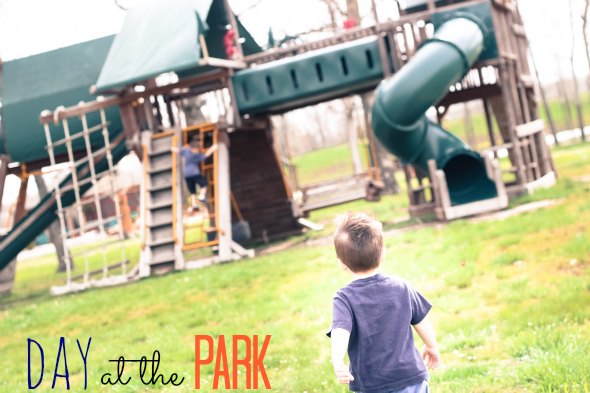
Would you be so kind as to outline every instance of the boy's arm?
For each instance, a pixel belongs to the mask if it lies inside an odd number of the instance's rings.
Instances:
[[[206,158],[210,157],[217,149],[217,144],[214,144],[206,150],[205,155]]]
[[[347,330],[340,328],[336,328],[331,331],[332,361],[336,377],[340,383],[347,384],[354,380],[354,377],[350,374],[349,369],[344,362],[344,358],[347,351],[350,334]]]
[[[435,333],[431,323],[427,315],[421,322],[413,326],[425,345],[422,352],[422,356],[425,361],[428,368],[433,369],[437,368],[440,364],[441,358],[438,348]]]

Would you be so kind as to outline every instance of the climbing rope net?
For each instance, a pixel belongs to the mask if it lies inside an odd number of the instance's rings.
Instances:
[[[44,128],[50,164],[54,167],[65,159],[66,165],[61,164],[64,179],[54,188],[61,236],[64,241],[64,256],[66,268],[66,285],[52,287],[51,292],[56,295],[79,291],[92,287],[115,285],[129,280],[128,263],[119,192],[116,182],[117,170],[114,152],[115,146],[125,142],[121,135],[112,141],[106,114],[104,108],[91,112],[83,112],[78,115],[59,115],[65,109],[62,105],[53,112],[53,126],[44,122]],[[103,209],[102,201],[109,198],[114,202],[114,215],[108,216]],[[108,183],[108,187],[99,187],[99,181],[104,178]],[[74,132],[70,131],[70,127],[81,127],[80,131]],[[82,273],[78,264],[82,259],[84,264]],[[117,152],[117,159],[123,153]]]

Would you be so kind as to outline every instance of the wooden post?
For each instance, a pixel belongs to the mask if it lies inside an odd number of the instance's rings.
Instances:
[[[118,200],[121,216],[121,223],[123,232],[126,238],[128,238],[134,233],[134,229],[133,222],[131,218],[131,211],[129,207],[128,201],[128,197],[125,189],[119,192]]]
[[[219,237],[219,257],[220,261],[230,261],[232,258],[232,229],[230,191],[231,193],[230,178],[229,141],[229,137],[224,130],[219,130],[218,145],[218,163],[217,196],[218,200],[217,213],[217,224],[220,228]]]
[[[344,100],[345,107],[347,112],[346,116],[347,118],[347,124],[346,126],[347,130],[349,147],[351,154],[352,161],[355,174],[359,174],[363,171],[358,144],[358,133],[354,123],[354,111],[355,105],[351,98]]]
[[[21,181],[19,192],[17,200],[15,213],[14,218],[14,225],[25,215],[25,210],[26,196],[28,184],[29,176],[26,172],[26,167],[23,163],[21,167],[22,168]]]
[[[483,98],[482,101],[483,101],[484,111],[488,133],[492,147],[495,147],[497,144],[494,132],[493,122],[491,116],[490,104],[487,98]],[[493,152],[495,159],[497,156],[497,152],[494,148]]]
[[[120,105],[120,109],[122,122],[124,131],[128,140],[132,140],[138,136],[140,130],[138,126],[138,120],[135,113],[133,106],[129,102],[124,104]]]
[[[501,63],[499,69],[502,84],[501,87],[503,100],[508,122],[508,133],[513,147],[512,152],[513,164],[516,169],[517,183],[522,186],[527,182],[523,161],[520,141],[516,133],[516,117],[514,111],[514,105],[513,96],[510,91],[513,88],[507,68],[509,67],[505,58]]]
[[[10,159],[8,155],[0,155],[0,211],[1,213],[3,196],[5,181],[8,171],[8,165],[10,161]]]

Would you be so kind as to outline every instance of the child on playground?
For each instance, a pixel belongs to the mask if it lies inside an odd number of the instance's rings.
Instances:
[[[180,154],[182,158],[183,168],[183,175],[188,189],[191,196],[191,202],[192,206],[189,210],[197,210],[199,207],[197,202],[196,187],[198,185],[200,189],[198,199],[200,202],[204,203],[206,199],[207,187],[207,180],[201,173],[200,164],[214,153],[218,146],[215,144],[210,147],[203,153],[200,147],[199,138],[193,137],[189,142],[180,149]]]
[[[381,223],[367,215],[356,213],[340,217],[334,240],[336,255],[343,269],[352,273],[353,281],[337,292],[333,299],[333,321],[328,335],[331,339],[333,368],[338,382],[348,384],[351,391],[367,393],[428,393],[426,364],[431,370],[439,366],[441,360],[434,331],[427,316],[432,304],[427,300],[406,281],[380,274],[379,268],[383,255],[383,236]],[[421,355],[416,348],[410,326],[414,328],[425,345]],[[347,351],[351,367],[346,366],[344,358]]]

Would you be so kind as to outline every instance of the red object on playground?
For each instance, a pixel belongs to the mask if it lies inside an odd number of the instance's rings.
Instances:
[[[229,29],[225,34],[223,40],[225,48],[225,52],[228,59],[232,59],[237,52],[237,48],[235,46],[235,39],[236,35],[234,30],[233,29]]]
[[[351,18],[346,19],[343,24],[343,25],[345,29],[349,29],[354,28],[357,24],[356,20],[355,19],[351,17]]]

